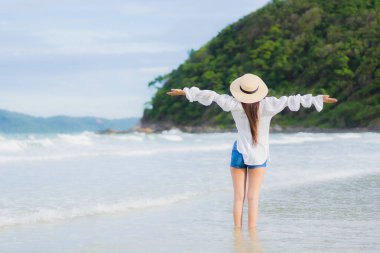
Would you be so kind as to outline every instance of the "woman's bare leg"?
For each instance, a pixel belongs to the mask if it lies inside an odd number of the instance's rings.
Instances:
[[[252,169],[248,169],[248,192],[247,196],[248,202],[248,228],[251,229],[256,227],[256,226],[258,215],[259,202],[260,190],[264,175],[265,169],[265,167],[259,167]]]
[[[243,206],[246,193],[246,186],[247,170],[245,169],[239,169],[231,167],[230,169],[233,183],[234,192],[234,196],[233,215],[235,228],[241,228],[242,226],[242,222]]]
[[[258,233],[255,228],[253,228],[248,230],[250,239],[249,242],[248,252],[258,253],[262,253],[263,252],[260,240],[259,239]]]

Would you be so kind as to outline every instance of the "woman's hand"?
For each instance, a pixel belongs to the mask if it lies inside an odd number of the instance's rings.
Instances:
[[[171,96],[176,96],[185,95],[185,91],[184,91],[181,89],[170,89],[172,90],[166,93],[167,94]]]
[[[326,103],[336,103],[338,100],[334,98],[330,98],[329,95],[323,95],[323,102]]]

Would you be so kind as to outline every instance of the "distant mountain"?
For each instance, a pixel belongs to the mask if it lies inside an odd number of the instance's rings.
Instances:
[[[74,117],[64,116],[42,117],[36,117],[28,115],[0,109],[0,133],[67,133],[87,131],[99,131],[111,128],[115,130],[127,130],[131,128],[139,122],[139,118],[135,117],[120,119],[108,119],[93,117]]]
[[[253,73],[261,76],[269,88],[269,96],[283,96],[312,93],[313,95],[327,94],[338,99],[338,103],[325,105],[323,112],[319,113],[313,108],[303,109],[298,112],[290,112],[287,108],[271,122],[283,126],[296,126],[326,128],[348,128],[380,126],[380,1],[362,0],[273,0],[264,7],[243,17],[222,30],[213,38],[197,50],[190,50],[188,59],[171,72],[157,77],[147,85],[157,89],[156,94],[147,102],[142,121],[142,126],[157,125],[186,126],[211,126],[221,128],[234,128],[234,122],[230,113],[225,113],[214,103],[208,107],[195,103],[190,103],[184,97],[172,97],[165,94],[172,88],[181,88],[194,86],[215,91],[221,94],[225,93],[230,94],[229,87],[231,81],[245,73]]]

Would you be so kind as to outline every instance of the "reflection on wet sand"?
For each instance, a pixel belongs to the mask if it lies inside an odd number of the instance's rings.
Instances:
[[[243,232],[241,228],[234,228],[234,244],[235,252],[238,253],[263,253],[262,249],[261,244],[259,240],[258,233],[255,229],[249,229],[248,232],[248,238],[246,239]]]

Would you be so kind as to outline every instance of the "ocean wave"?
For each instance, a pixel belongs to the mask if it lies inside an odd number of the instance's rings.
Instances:
[[[113,139],[125,141],[135,141],[140,142],[145,140],[143,139],[147,138],[143,135],[133,134],[128,134],[124,135],[115,135],[109,136]]]
[[[45,137],[47,136],[37,137],[34,135],[11,137],[5,136],[0,136],[0,151],[11,152],[15,152],[35,149],[36,148],[49,148],[56,146],[62,146],[67,145],[76,146],[91,145],[96,135],[90,132],[85,132],[76,135],[70,134],[60,134],[53,136]]]
[[[335,134],[333,135],[339,138],[346,139],[356,138],[360,138],[363,136],[359,133],[338,133],[340,134]]]
[[[322,142],[331,141],[335,139],[332,137],[326,137],[322,136],[314,137],[301,137],[293,136],[295,137],[290,136],[286,136],[279,139],[272,139],[270,140],[270,144],[302,144],[306,142]]]
[[[184,138],[179,135],[167,135],[161,134],[163,135],[158,135],[159,138],[164,139],[170,141],[182,141],[183,139]]]
[[[279,183],[276,179],[277,182],[271,185],[265,186],[271,189],[280,189],[298,187],[302,186],[315,184],[322,183],[339,180],[347,180],[345,179],[364,177],[366,176],[380,174],[380,169],[374,168],[370,169],[364,169],[348,170],[348,169],[340,171],[322,172],[318,173],[316,172],[311,174],[305,175],[298,174],[294,175],[293,179],[288,179],[283,183]]]
[[[161,131],[163,132],[155,135],[161,139],[162,139],[170,141],[182,141],[183,139],[183,135],[186,134],[179,129],[175,128],[173,129]]]
[[[324,133],[315,133],[299,132],[299,133],[284,135],[285,134],[280,134],[276,136],[277,138],[270,137],[270,144],[302,144],[306,142],[325,142],[332,141],[338,139],[347,139],[360,138],[364,136],[360,133],[332,133],[328,134]]]
[[[177,135],[185,133],[181,131],[181,130],[177,128],[173,128],[169,130],[166,130],[162,131],[162,134],[172,134]]]
[[[184,192],[184,193],[154,198],[140,199],[142,198],[121,201],[109,204],[97,204],[90,206],[84,206],[76,208],[68,208],[66,209],[62,208],[58,209],[46,208],[40,208],[38,211],[28,214],[16,216],[0,216],[0,227],[40,223],[44,223],[83,217],[107,214],[120,213],[124,213],[134,209],[144,209],[169,205],[181,201],[187,200],[201,194],[198,192]]]
[[[151,140],[156,141],[157,139],[169,141],[181,141],[184,139],[178,131],[173,130],[157,134],[147,134],[138,132],[119,135],[99,135],[95,133],[86,131],[78,134],[69,134],[43,135],[36,137],[35,135],[17,136],[0,136],[0,152],[18,152],[34,150],[36,148],[47,148],[50,150],[51,148],[64,149],[77,147],[80,149],[84,147],[98,146],[102,146],[106,145],[111,146],[116,145],[120,143],[124,144],[127,142],[142,142],[146,140]]]
[[[26,139],[20,139],[22,140],[16,139],[8,139],[4,138],[0,139],[0,152],[16,152],[23,151],[29,148],[46,148],[54,146],[54,144],[52,140],[47,138],[40,139],[36,139],[34,136],[30,136]]]
[[[204,144],[204,137],[196,134],[183,133],[176,129],[156,134],[148,134],[136,132],[123,135],[99,135],[92,132],[85,132],[77,134],[68,134],[46,135],[37,136],[32,135],[21,137],[0,136],[0,163],[5,163],[19,161],[32,161],[59,160],[85,157],[106,156],[127,156],[150,155],[162,152],[177,152],[208,151],[226,150],[232,148],[232,143],[223,143],[219,138],[225,138],[224,135],[208,135],[207,138],[221,144]],[[275,134],[270,137],[269,142],[270,145],[302,144],[309,142],[317,142],[344,141],[344,139],[357,138],[363,137],[367,133],[338,133],[334,134],[318,133],[305,133],[301,132],[294,134]],[[363,142],[378,141],[380,136],[375,134],[374,138],[364,138],[359,141]],[[171,142],[184,143],[182,144],[170,145],[166,144]],[[184,140],[191,140],[187,146]],[[232,136],[228,136],[232,141]],[[147,145],[142,145],[147,141]]]
[[[0,152],[15,152],[22,151],[23,149],[22,145],[17,141],[13,140],[6,140],[2,139],[1,141],[0,139]]]
[[[0,163],[34,161],[43,161],[71,159],[94,157],[116,156],[120,157],[141,156],[152,155],[162,153],[181,153],[188,152],[211,151],[219,151],[226,150],[231,148],[231,144],[220,144],[218,145],[211,145],[172,147],[159,147],[150,149],[145,147],[139,150],[133,149],[134,150],[128,149],[98,150],[77,150],[76,152],[66,153],[47,153],[28,155],[10,155],[0,156]]]
[[[67,134],[58,134],[57,137],[64,142],[69,144],[83,146],[88,146],[93,144],[93,139],[97,137],[95,133],[89,132],[84,132],[82,133],[77,135]]]

